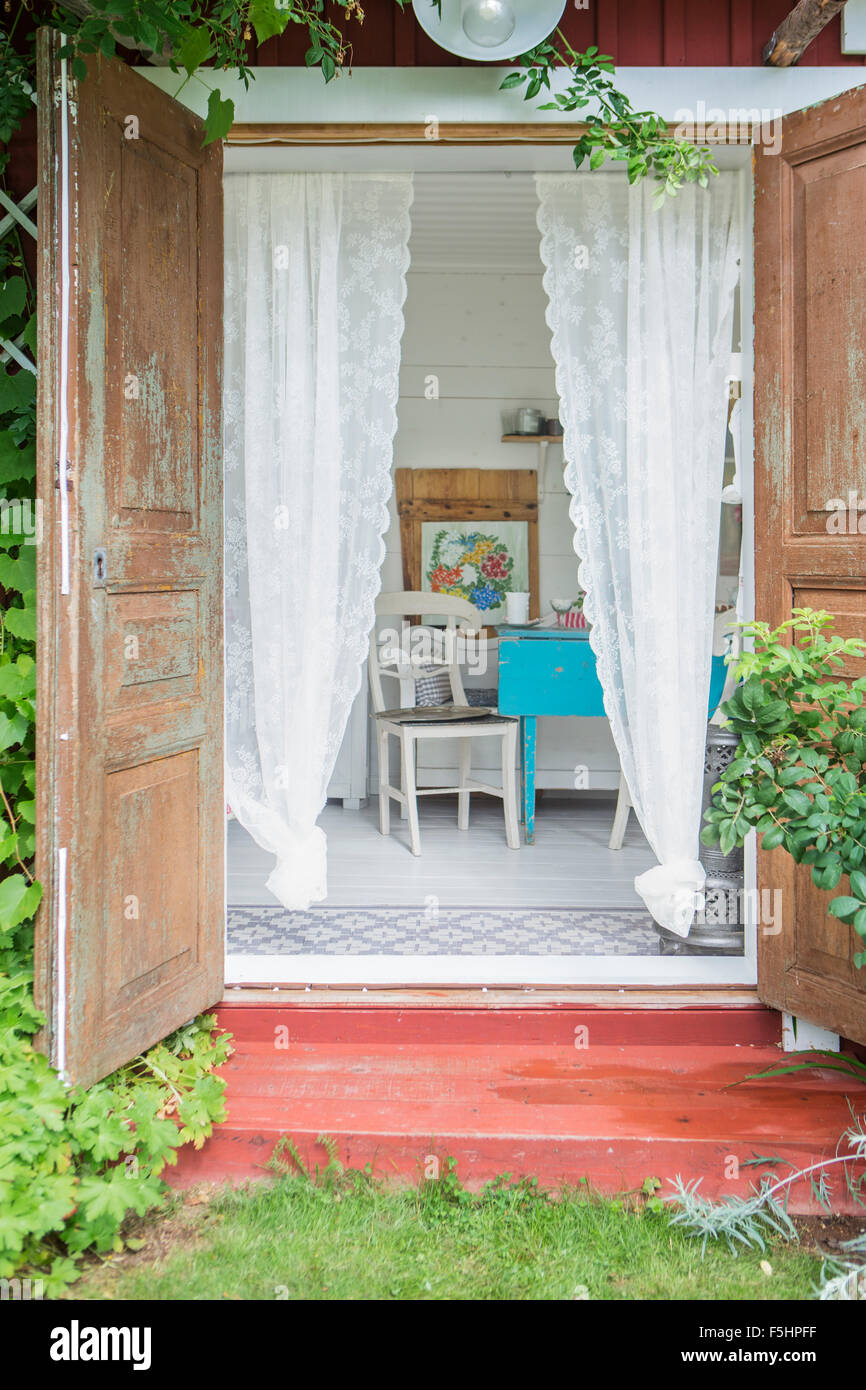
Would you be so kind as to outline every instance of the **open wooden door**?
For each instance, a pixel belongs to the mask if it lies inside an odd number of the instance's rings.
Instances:
[[[47,1040],[53,1062],[74,1081],[87,1084],[111,1071],[221,997],[224,947],[221,372],[223,275],[221,149],[202,146],[202,122],[122,63],[93,57],[86,81],[75,82],[54,55],[60,40],[45,30],[40,36],[39,486],[45,535],[39,550],[38,873],[45,892],[37,929],[37,998],[49,1018]]]
[[[784,119],[781,154],[759,149],[756,159],[755,222],[756,613],[774,625],[789,617],[793,606],[809,606],[834,612],[842,635],[866,637],[866,510],[846,535],[829,533],[827,504],[858,492],[862,509],[866,502],[866,86]],[[767,1003],[866,1044],[866,973],[852,964],[856,938],[851,927],[827,915],[828,894],[813,887],[809,871],[781,850],[758,854],[759,887],[782,890],[783,928],[777,935],[758,928],[759,993]],[[849,674],[866,674],[861,662]]]

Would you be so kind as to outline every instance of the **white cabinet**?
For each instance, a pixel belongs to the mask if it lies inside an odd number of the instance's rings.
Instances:
[[[368,681],[365,663],[362,673],[361,686],[352,708],[345,734],[328,788],[328,799],[342,799],[344,808],[358,810],[367,795],[369,723],[368,710]]]

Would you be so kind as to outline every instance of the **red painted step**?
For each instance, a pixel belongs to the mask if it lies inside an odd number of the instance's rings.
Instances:
[[[839,1138],[851,1121],[846,1096],[860,1102],[857,1085],[830,1073],[732,1084],[779,1061],[778,1016],[760,1007],[651,1009],[573,1007],[489,1008],[289,1005],[275,1004],[229,1004],[220,1009],[220,1022],[235,1034],[235,1053],[226,1066],[229,1117],[199,1153],[184,1149],[173,1182],[259,1177],[278,1137],[291,1134],[306,1162],[327,1162],[317,1136],[332,1136],[342,1162],[357,1168],[369,1163],[380,1176],[414,1181],[451,1155],[464,1182],[476,1186],[504,1171],[555,1186],[587,1180],[602,1192],[639,1188],[646,1177],[702,1179],[702,1192],[715,1197],[748,1192],[757,1170],[741,1166],[756,1156],[776,1156],[799,1165],[834,1156]],[[803,1184],[790,1195],[792,1211],[814,1210],[809,1188]],[[835,1168],[838,1210],[855,1209]]]
[[[592,1044],[646,1043],[651,1045],[774,1044],[781,1042],[781,1015],[761,1005],[649,1008],[547,1004],[501,1007],[372,1004],[368,1005],[226,1002],[218,1011],[219,1022],[243,1042],[272,1041],[286,1028],[293,1042],[363,1042],[378,1045],[396,1043],[500,1044],[507,1041],[529,1045],[573,1045],[578,1029],[585,1028]]]

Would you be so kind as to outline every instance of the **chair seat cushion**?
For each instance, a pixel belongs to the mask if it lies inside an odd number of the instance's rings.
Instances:
[[[394,709],[372,713],[375,719],[400,724],[434,724],[443,725],[465,723],[474,725],[507,724],[515,722],[515,717],[499,715],[495,710],[474,706],[456,706],[452,704],[447,706]]]
[[[468,706],[482,706],[496,709],[498,702],[498,689],[494,688],[466,689],[466,695]]]

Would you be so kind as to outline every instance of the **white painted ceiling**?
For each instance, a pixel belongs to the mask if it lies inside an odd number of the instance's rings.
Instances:
[[[543,273],[539,253],[539,234],[536,221],[537,201],[534,176],[528,173],[416,173],[411,222],[410,254],[412,271],[431,271],[452,269],[539,274]]]
[[[226,173],[320,170],[371,172],[414,169],[414,197],[410,248],[413,271],[459,268],[541,274],[534,171],[574,172],[571,145],[503,145],[440,146],[430,145],[346,146],[304,146],[274,145],[224,148]],[[751,152],[748,147],[719,148],[714,154],[720,167],[747,167]],[[590,177],[625,177],[621,165]]]

